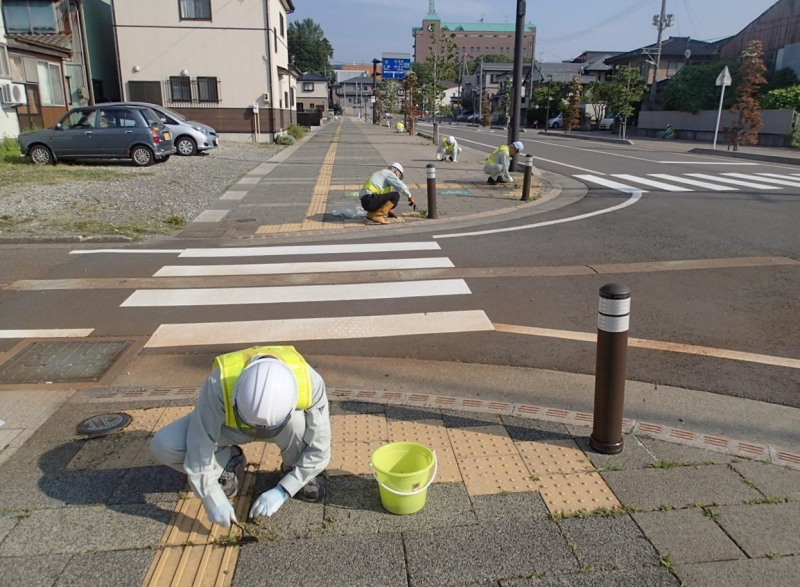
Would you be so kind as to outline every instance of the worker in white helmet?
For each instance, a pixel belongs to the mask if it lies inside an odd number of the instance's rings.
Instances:
[[[246,459],[240,445],[251,442],[267,440],[276,443],[281,451],[283,476],[275,487],[261,494],[251,508],[250,517],[272,516],[291,496],[307,502],[319,502],[326,494],[317,477],[329,463],[331,454],[331,435],[328,402],[324,381],[292,346],[263,346],[216,356],[212,372],[202,387],[194,411],[157,431],[151,443],[152,452],[159,462],[188,475],[191,488],[202,501],[210,521],[226,528],[237,520],[230,498],[237,496]]]
[[[491,186],[500,183],[513,183],[513,180],[509,173],[510,158],[523,151],[524,147],[523,143],[519,141],[515,141],[510,145],[503,145],[493,151],[487,160],[484,166],[484,172],[490,176],[487,181]]]
[[[359,194],[362,207],[367,211],[366,218],[370,221],[377,224],[388,224],[387,215],[391,218],[396,217],[392,211],[397,206],[401,193],[407,196],[409,205],[416,205],[409,189],[403,181],[404,175],[404,169],[400,163],[394,162],[387,169],[383,169],[372,174],[365,182]]]
[[[462,150],[462,148],[458,146],[456,139],[452,136],[447,136],[440,144],[437,149],[436,158],[438,161],[445,160],[449,160],[453,162],[457,162],[457,156]]]

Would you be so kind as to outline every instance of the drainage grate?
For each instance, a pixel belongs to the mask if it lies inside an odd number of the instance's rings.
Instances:
[[[132,345],[133,341],[41,341],[31,343],[13,358],[0,367],[0,384],[51,383],[74,382],[98,382],[119,357]]]

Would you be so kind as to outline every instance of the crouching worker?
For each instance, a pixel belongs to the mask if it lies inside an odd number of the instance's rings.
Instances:
[[[265,440],[276,443],[281,450],[283,475],[277,486],[259,495],[251,508],[250,517],[271,516],[292,496],[307,502],[319,502],[326,494],[317,477],[329,463],[331,452],[331,437],[328,402],[324,381],[292,346],[263,346],[216,356],[211,374],[202,386],[195,408],[191,413],[159,430],[152,439],[151,448],[156,460],[187,475],[193,492],[201,499],[210,522],[227,528],[237,521],[230,499],[237,495],[246,460],[240,444]]]
[[[437,147],[436,158],[438,161],[445,160],[449,160],[453,162],[457,162],[457,155],[463,150],[458,145],[456,140],[453,136],[449,136]]]
[[[368,178],[359,194],[362,207],[367,211],[366,218],[370,221],[377,224],[389,224],[385,217],[396,218],[392,210],[397,206],[401,192],[408,197],[409,205],[415,205],[409,189],[403,181],[404,173],[402,165],[395,162],[386,169],[375,172]]]
[[[520,141],[516,141],[509,145],[503,145],[492,152],[484,166],[484,173],[489,175],[487,183],[491,185],[498,183],[514,183],[509,173],[510,158],[524,150],[524,146]]]

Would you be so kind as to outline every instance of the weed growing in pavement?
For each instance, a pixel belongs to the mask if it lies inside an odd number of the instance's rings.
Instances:
[[[623,508],[614,507],[610,508],[601,507],[594,511],[593,515],[597,517],[610,518],[615,518],[620,516],[625,513]]]
[[[175,227],[181,227],[186,224],[186,220],[178,216],[173,214],[168,217],[164,220],[164,223],[170,226]]]
[[[765,497],[753,499],[743,501],[747,505],[774,504],[784,503],[788,503],[794,501],[791,497]]]
[[[578,550],[578,546],[576,544],[572,543],[570,545],[569,543],[570,552],[571,550],[572,554],[576,554]]]
[[[648,465],[652,468],[661,469],[670,469],[678,467],[685,466],[683,464],[678,462],[672,461],[656,461]]]
[[[765,556],[769,559],[776,559],[782,557],[783,555],[773,552],[769,552],[771,553],[766,553]]]
[[[662,504],[659,506],[659,510],[662,511],[670,511],[675,509],[675,507],[671,505],[667,504]]]
[[[721,515],[717,512],[710,508],[706,507],[707,508],[703,508],[704,514],[708,517],[713,520],[717,519]]]
[[[668,553],[664,554],[660,554],[659,556],[659,560],[661,564],[662,565],[668,570],[672,570],[672,564],[671,555]]]
[[[594,467],[594,472],[617,471],[625,470],[627,467],[627,460],[620,462],[614,461],[609,457],[604,464],[599,467]]]
[[[587,574],[593,572],[594,568],[591,564],[586,564],[581,567],[581,572]]]
[[[626,513],[635,513],[644,511],[641,507],[635,504],[626,504],[622,506],[622,510]]]

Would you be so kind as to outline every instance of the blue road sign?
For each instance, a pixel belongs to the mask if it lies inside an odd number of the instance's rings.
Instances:
[[[411,70],[411,62],[410,55],[406,56],[405,55],[401,57],[390,57],[384,56],[382,60],[382,75],[383,79],[404,79],[405,74]]]

